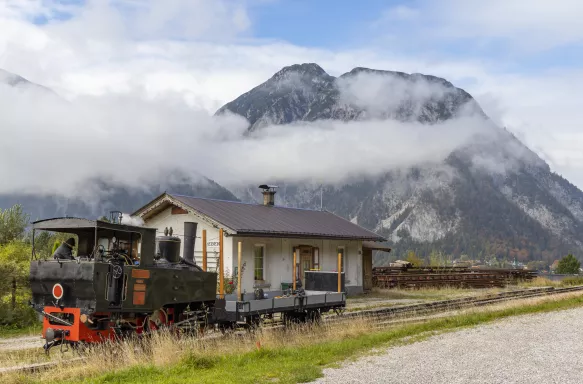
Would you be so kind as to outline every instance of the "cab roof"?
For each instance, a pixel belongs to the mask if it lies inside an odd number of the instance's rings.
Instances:
[[[156,229],[122,224],[117,224],[99,220],[91,220],[83,218],[65,217],[60,217],[36,221],[32,223],[32,228],[36,230],[45,230],[57,232],[73,232],[86,230],[99,229],[97,228],[119,231],[142,233],[152,232],[155,234]]]

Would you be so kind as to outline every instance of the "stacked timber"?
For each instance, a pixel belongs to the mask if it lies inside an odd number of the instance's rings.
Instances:
[[[527,281],[537,276],[537,271],[518,269],[502,269],[466,267],[412,267],[408,265],[397,266],[397,264],[385,267],[377,267],[373,268],[373,286],[381,288],[408,288],[428,286],[443,286],[477,288],[502,287],[521,281]]]

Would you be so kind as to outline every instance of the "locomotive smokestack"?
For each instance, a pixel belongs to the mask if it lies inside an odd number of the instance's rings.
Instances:
[[[183,258],[186,262],[191,264],[195,264],[194,254],[196,238],[197,228],[197,223],[193,222],[184,222],[184,241]]]

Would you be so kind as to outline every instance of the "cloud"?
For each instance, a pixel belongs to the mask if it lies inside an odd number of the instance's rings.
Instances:
[[[154,121],[165,129],[175,117],[185,118],[189,123],[177,123],[181,132],[203,130],[211,136],[217,123],[208,116],[222,105],[264,81],[284,66],[304,62],[317,62],[332,75],[338,75],[358,66],[430,74],[443,77],[471,93],[487,113],[499,124],[505,126],[550,163],[551,167],[579,186],[583,188],[583,167],[578,154],[580,123],[583,119],[583,71],[577,68],[520,73],[505,62],[485,56],[434,56],[431,49],[419,55],[393,45],[390,52],[372,45],[354,49],[331,49],[304,47],[280,41],[265,41],[249,39],[254,27],[246,9],[249,2],[238,2],[235,8],[230,1],[183,1],[170,4],[168,14],[157,16],[154,11],[158,1],[91,2],[85,7],[54,1],[23,1],[11,0],[0,3],[0,67],[51,88],[71,101],[80,100],[75,110],[87,109],[88,116],[111,116],[97,119],[113,125],[113,120],[142,121],[141,115],[134,111],[132,117],[115,108],[127,103],[153,119],[148,129],[155,131]],[[497,39],[496,33],[518,45],[522,40],[536,47],[539,31],[548,31],[541,48],[549,47],[545,39],[551,39],[552,46],[577,39],[579,26],[570,21],[560,26],[561,8],[557,4],[544,2],[518,14],[521,18],[513,24],[509,8],[497,1],[487,3],[494,11],[480,10],[477,2],[456,2],[448,0],[437,9],[431,2],[421,2],[392,14],[400,17],[400,28],[405,23],[433,36],[454,41],[469,32],[476,39]],[[75,126],[60,125],[57,116],[57,125],[74,136],[92,138],[98,124],[75,117]],[[206,14],[207,26],[203,30],[167,29],[168,25],[185,26],[185,21]],[[30,165],[20,155],[13,158],[4,157],[12,167],[34,172],[49,166],[45,164]],[[419,36],[406,29],[391,30],[399,39],[409,44]],[[463,17],[467,10],[476,24],[476,28],[465,28]],[[564,17],[569,21],[579,17],[577,2]],[[138,24],[148,12],[154,15],[152,26]],[[42,25],[34,25],[30,21],[41,16],[48,21]],[[25,111],[34,114],[40,105],[30,103]],[[452,18],[449,32],[443,29],[447,17]],[[47,127],[40,137],[48,135],[50,123],[36,122]],[[135,4],[135,10],[123,10],[122,4]],[[249,21],[232,22],[243,13]],[[0,124],[0,130],[5,140],[7,127]],[[548,10],[549,21],[543,16],[550,5],[557,10]],[[236,133],[240,126],[235,122],[231,129]],[[133,132],[136,142],[145,139]],[[394,140],[385,145],[394,147]],[[57,144],[47,137],[47,143]]]
[[[456,103],[459,96],[458,90],[451,85],[437,80],[432,81],[420,75],[415,75],[405,78],[403,74],[362,71],[355,74],[340,77],[337,82],[340,92],[340,102],[364,110],[369,117],[376,118],[398,117],[405,114],[415,118],[423,113],[428,104],[444,101],[451,104]],[[472,101],[470,106],[464,106],[468,113],[480,110]]]
[[[201,174],[227,185],[276,179],[337,182],[356,175],[377,175],[391,169],[404,168],[421,163],[441,161],[454,149],[466,143],[476,134],[493,129],[486,121],[469,117],[430,127],[417,123],[401,123],[396,121],[342,122],[325,121],[284,126],[268,126],[252,137],[242,136],[249,123],[237,116],[213,117],[203,110],[190,107],[180,95],[167,94],[162,97],[152,99],[140,94],[91,96],[84,96],[68,102],[34,89],[19,89],[3,85],[0,89],[0,102],[4,110],[0,118],[5,146],[0,153],[0,173],[8,183],[1,183],[0,192],[39,193],[55,193],[66,195],[91,194],[83,190],[83,180],[101,177],[123,186],[135,186],[156,180],[168,169],[177,169],[195,177]]]
[[[493,0],[485,2],[460,0],[446,0],[438,2],[426,0],[422,0],[413,7],[399,5],[387,9],[373,25],[377,28],[384,27],[386,32],[391,33],[397,28],[406,28],[410,38],[419,38],[428,39],[432,43],[445,40],[454,41],[473,39],[474,49],[495,44],[500,48],[500,44],[505,43],[524,51],[538,52],[566,45],[583,43],[583,26],[580,21],[583,16],[583,3],[576,0],[564,0],[558,3],[544,0]]]

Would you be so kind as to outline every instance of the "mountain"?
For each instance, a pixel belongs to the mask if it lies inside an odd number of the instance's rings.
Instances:
[[[498,127],[491,121],[471,95],[444,79],[428,75],[358,68],[338,77],[329,76],[318,64],[306,63],[285,67],[263,83],[220,108],[215,114],[235,113],[244,117],[249,121],[248,134],[252,135],[268,125],[287,125],[287,129],[294,129],[294,122],[324,120],[359,121],[386,119],[427,125],[427,129],[440,129],[440,123],[468,117],[488,123],[488,131],[454,150],[442,161],[429,164],[421,163],[408,169],[390,170],[378,177],[353,178],[344,182],[320,186],[308,180],[301,182],[274,180],[279,186],[278,202],[284,205],[309,208],[324,208],[388,237],[394,250],[391,257],[405,257],[406,252],[412,250],[424,257],[435,251],[458,257],[462,255],[486,260],[494,257],[511,261],[545,260],[549,262],[571,251],[580,256],[583,250],[583,192],[552,171],[544,161],[504,128]],[[230,189],[243,201],[260,200],[254,187],[237,186]],[[387,254],[376,254],[375,265],[387,262]],[[387,146],[393,143],[378,143]]]
[[[58,96],[55,92],[49,88],[35,83],[28,80],[23,77],[0,68],[0,84],[4,84],[13,87],[17,89],[21,89],[37,91],[47,95]]]
[[[282,69],[265,82],[220,108],[215,114],[219,115],[229,112],[244,116],[250,124],[249,131],[253,131],[272,124],[287,124],[298,121],[313,121],[327,119],[341,120],[394,119],[401,121],[417,121],[423,123],[436,123],[453,118],[459,113],[469,110],[481,115],[486,116],[469,94],[441,78],[419,74],[375,70],[359,67],[337,78],[329,75],[317,64],[310,63],[289,66]],[[384,81],[380,84],[369,84],[374,88],[380,85],[387,88],[386,98],[372,101],[354,92],[361,78],[369,75],[376,75]],[[394,99],[391,91],[399,94],[400,98]]]
[[[131,213],[165,191],[186,195],[237,201],[238,199],[229,191],[215,182],[202,176],[194,180],[190,177],[176,172],[168,173],[166,178],[136,187],[121,186],[111,181],[100,179],[85,180],[82,187],[74,197],[68,197],[56,194],[47,195],[41,194],[0,194],[0,208],[8,208],[16,204],[22,205],[26,213],[30,215],[32,221],[45,218],[70,216],[92,218],[97,218],[104,215],[109,217],[109,212],[115,210],[127,213]]]

